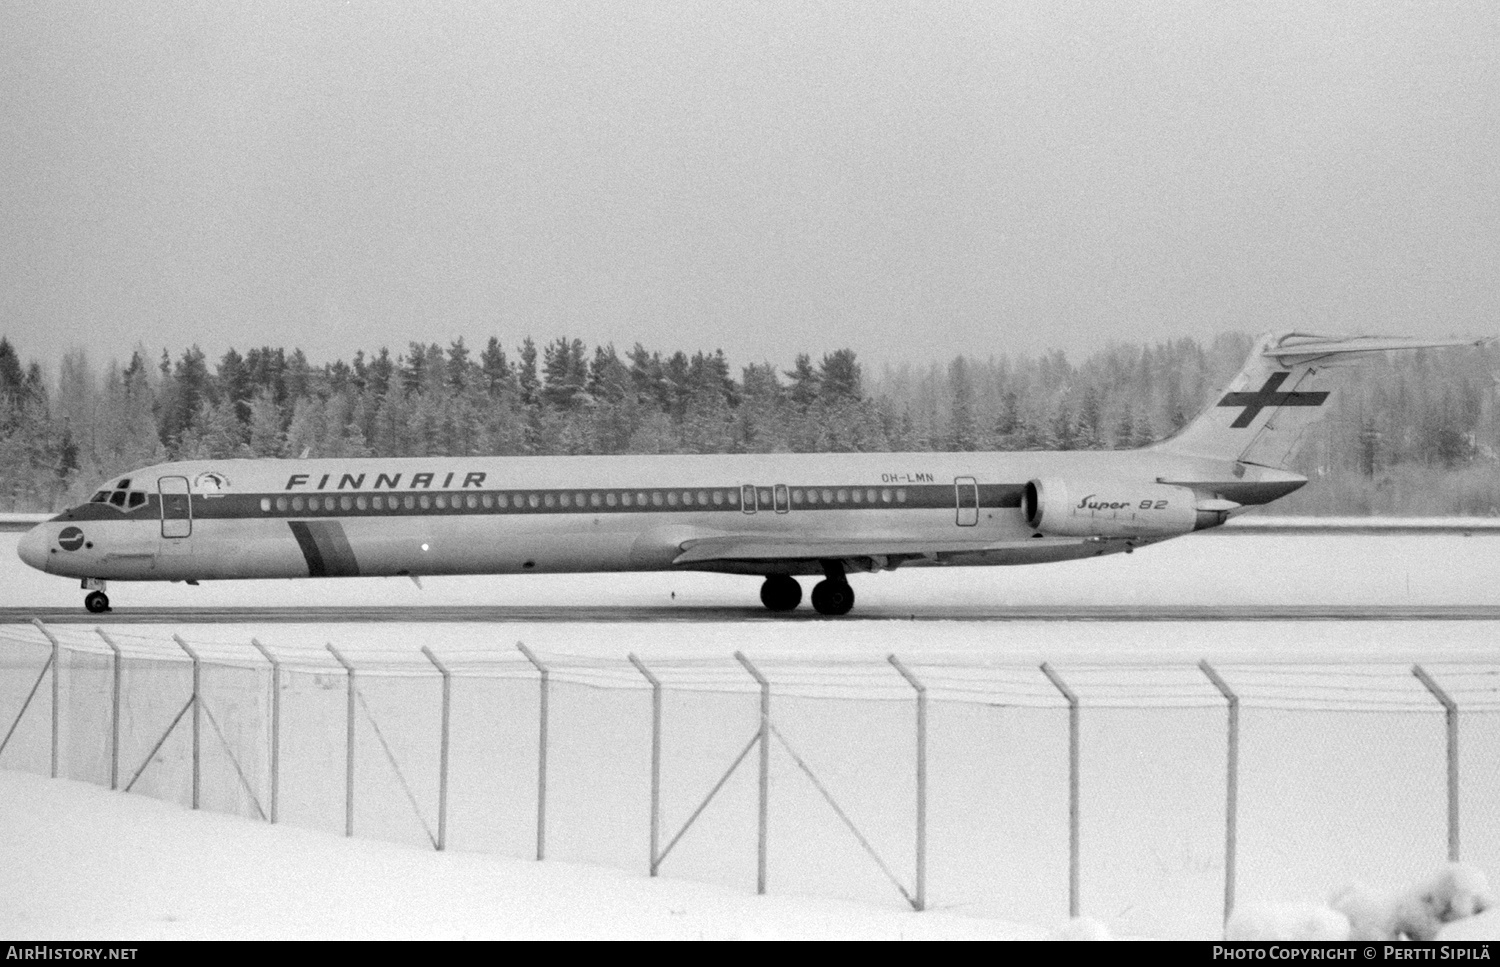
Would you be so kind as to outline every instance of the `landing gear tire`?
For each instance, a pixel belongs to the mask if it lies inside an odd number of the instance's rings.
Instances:
[[[831,616],[840,616],[848,613],[853,607],[855,599],[853,590],[847,582],[837,582],[826,579],[817,584],[812,591],[812,605],[818,613]]]
[[[765,607],[774,612],[784,612],[794,610],[802,601],[802,590],[800,584],[792,577],[785,575],[768,575],[759,594]]]
[[[96,591],[86,595],[84,604],[87,610],[91,613],[98,614],[108,612],[110,609],[109,600],[106,594],[102,592]]]

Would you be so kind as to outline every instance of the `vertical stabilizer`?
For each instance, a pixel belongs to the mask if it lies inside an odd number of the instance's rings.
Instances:
[[[1356,364],[1372,352],[1479,345],[1487,340],[1470,338],[1424,339],[1372,336],[1334,337],[1288,332],[1266,334],[1257,339],[1245,364],[1226,391],[1181,431],[1149,449],[1178,454],[1236,461],[1274,468],[1287,466],[1312,423],[1321,418],[1337,377],[1336,370]]]

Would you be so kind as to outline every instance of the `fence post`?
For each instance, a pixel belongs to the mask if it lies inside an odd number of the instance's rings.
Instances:
[[[1226,923],[1234,908],[1236,880],[1237,837],[1237,790],[1239,747],[1239,699],[1227,683],[1206,660],[1200,660],[1199,667],[1228,702],[1228,740],[1227,765],[1224,918]]]
[[[60,642],[38,618],[32,618],[32,624],[48,639],[52,647],[51,672],[52,676],[51,689],[52,706],[51,715],[51,743],[50,776],[55,779],[59,775],[59,714],[60,692],[59,682],[60,660]]]
[[[767,881],[768,805],[769,781],[769,730],[770,686],[768,681],[742,652],[735,651],[735,657],[760,686],[761,698],[761,721],[758,736],[760,759],[759,792],[757,894],[765,894]]]
[[[1447,739],[1447,793],[1448,849],[1450,861],[1456,862],[1460,859],[1458,725],[1458,706],[1428,673],[1419,665],[1413,665],[1412,672],[1444,708]]]
[[[355,726],[355,668],[329,642],[326,647],[346,670],[347,683],[346,764],[346,837],[352,837],[354,824]]]
[[[422,646],[421,651],[438,670],[442,676],[442,694],[439,780],[439,804],[438,831],[436,849],[440,851],[445,850],[446,834],[449,751],[451,683],[450,672],[427,646]]]
[[[661,691],[661,682],[640,660],[633,652],[627,655],[631,663],[648,681],[652,688],[652,741],[651,764],[650,845],[649,876],[658,876],[659,860],[658,856],[660,813],[661,722],[662,718]]]
[[[100,628],[96,627],[96,632],[113,652],[112,668],[111,739],[110,789],[115,792],[118,788],[121,674],[121,651],[115,642]]]
[[[275,824],[278,820],[279,788],[280,695],[280,664],[267,648],[253,637],[251,643],[269,663],[272,669],[271,719],[272,734],[271,738],[270,773],[271,790],[270,803],[270,823]]]
[[[1080,840],[1079,799],[1080,789],[1079,704],[1077,696],[1045,661],[1040,667],[1042,672],[1067,701],[1069,711],[1069,915],[1077,918],[1080,909],[1079,896]]]
[[[917,800],[916,883],[915,910],[920,911],[925,909],[927,815],[927,694],[925,685],[918,680],[894,654],[889,654],[888,661],[916,691],[917,705]]]
[[[537,816],[537,838],[536,857],[539,861],[544,859],[545,851],[546,787],[548,741],[548,716],[549,670],[524,643],[518,642],[517,647],[538,671],[540,676],[539,747],[538,773]]]
[[[188,655],[192,661],[193,669],[192,704],[193,708],[192,729],[192,808],[196,810],[200,808],[201,768],[201,748],[200,739],[201,717],[201,665],[198,654],[178,635],[174,634],[173,639]]]

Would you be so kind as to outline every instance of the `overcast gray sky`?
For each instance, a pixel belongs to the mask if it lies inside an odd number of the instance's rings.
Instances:
[[[0,6],[0,328],[27,357],[48,361],[81,344],[100,362],[143,342],[153,349],[302,346],[316,362],[406,342],[571,337],[621,347],[724,349],[736,364],[850,347],[871,363],[1061,348],[1077,354],[1107,343],[1280,327],[1403,333],[1500,331],[1500,5],[1491,0],[1089,0],[621,3],[523,3],[9,0]]]

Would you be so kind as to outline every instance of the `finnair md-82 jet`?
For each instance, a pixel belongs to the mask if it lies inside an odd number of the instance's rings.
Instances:
[[[1484,340],[1322,336],[1280,332],[1262,336],[1229,388],[1183,429],[1164,441],[1133,451],[905,453],[213,460],[165,463],[132,471],[108,482],[88,500],[23,534],[18,555],[36,569],[81,580],[88,611],[107,612],[106,582],[633,571],[692,569],[761,576],[761,600],[771,611],[791,611],[802,601],[798,576],[822,575],[811,592],[812,605],[821,615],[845,615],[855,603],[847,575],[913,566],[1036,564],[1118,553],[1221,524],[1242,510],[1281,498],[1308,482],[1285,467],[1328,398],[1334,370],[1372,352],[1477,344]]]

